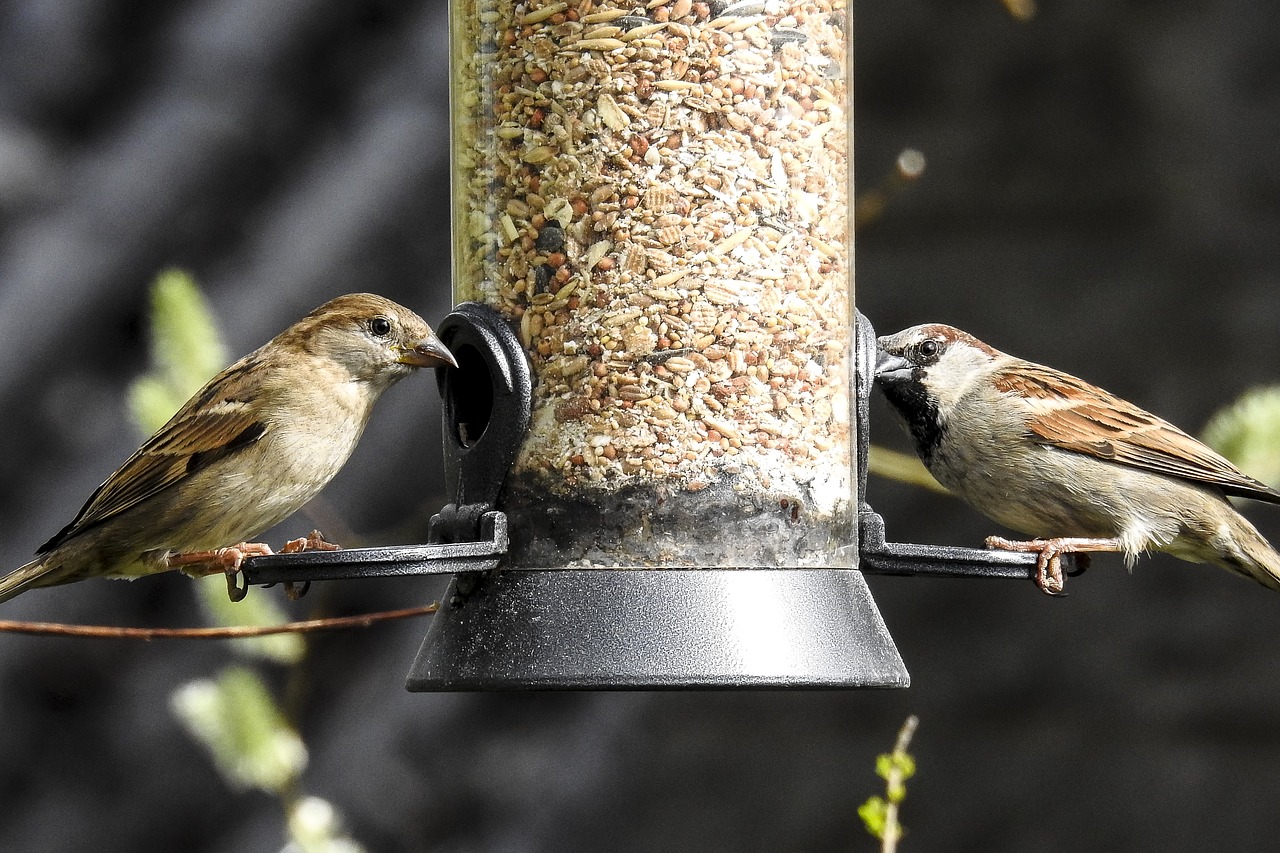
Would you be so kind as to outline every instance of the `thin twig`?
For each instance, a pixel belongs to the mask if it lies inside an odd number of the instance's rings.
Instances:
[[[904,782],[902,775],[902,761],[906,760],[908,747],[919,722],[918,716],[912,715],[907,718],[898,734],[893,753],[895,759],[888,774],[886,789],[890,792],[900,789]],[[898,799],[891,795],[886,798],[884,833],[882,840],[882,853],[896,853],[897,845],[902,833],[901,826],[898,819]]]
[[[160,639],[230,639],[263,636],[286,633],[301,633],[369,627],[376,623],[433,614],[439,610],[438,602],[419,607],[349,616],[293,622],[264,626],[240,626],[209,628],[143,628],[65,624],[61,623],[0,620],[0,632],[45,636],[84,637],[88,638],[149,640]]]

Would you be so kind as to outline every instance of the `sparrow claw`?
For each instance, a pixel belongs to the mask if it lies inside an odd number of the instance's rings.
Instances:
[[[233,602],[240,602],[247,596],[248,590],[248,585],[247,581],[242,584],[238,583],[245,578],[238,568],[234,570],[228,570],[225,575],[229,600]]]
[[[281,553],[299,553],[310,550],[327,551],[341,550],[341,546],[328,541],[319,530],[312,530],[307,537],[290,540],[282,547]]]
[[[1011,540],[996,536],[990,536],[984,542],[989,549],[994,549],[1037,554],[1037,568],[1035,580],[1038,587],[1047,595],[1058,597],[1066,595],[1064,575],[1061,568],[1061,555],[1063,548],[1059,540],[1046,540],[1038,539],[1022,541]]]
[[[1064,577],[1061,567],[1060,552],[1051,547],[1047,547],[1039,552],[1037,563],[1037,573],[1036,582],[1041,591],[1050,596],[1061,596],[1066,595]]]
[[[290,540],[283,547],[280,553],[299,553],[307,551],[330,551],[341,550],[341,546],[328,541],[319,530],[312,530],[307,537]],[[284,582],[283,587],[286,596],[291,600],[297,600],[303,597],[309,589],[311,582]]]

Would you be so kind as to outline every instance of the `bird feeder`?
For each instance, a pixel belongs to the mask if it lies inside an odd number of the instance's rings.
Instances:
[[[450,505],[434,519],[428,545],[254,558],[245,564],[250,582],[375,574],[457,573],[408,678],[409,689],[772,687],[906,687],[909,678],[862,573],[1032,575],[1035,555],[885,544],[882,523],[865,503],[866,414],[876,339],[854,310],[849,79],[852,20],[845,0],[754,0],[639,4],[614,0],[454,0],[451,13],[454,312],[436,328],[460,366],[440,373]]]

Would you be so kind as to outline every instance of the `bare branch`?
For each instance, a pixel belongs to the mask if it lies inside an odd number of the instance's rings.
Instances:
[[[143,628],[0,620],[0,632],[45,636],[79,637],[103,639],[129,639],[150,641],[156,639],[233,639],[287,633],[306,633],[369,627],[376,623],[433,614],[439,610],[438,602],[424,606],[341,617],[292,622],[266,626],[238,626],[210,628]]]

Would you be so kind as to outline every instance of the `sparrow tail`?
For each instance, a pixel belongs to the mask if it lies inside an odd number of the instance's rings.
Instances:
[[[1280,555],[1263,540],[1251,555],[1257,568],[1253,574],[1255,578],[1264,585],[1280,592]]]
[[[59,583],[57,576],[49,577],[57,570],[57,565],[48,563],[45,557],[31,561],[0,579],[0,604],[29,589]]]
[[[1227,553],[1228,568],[1250,577],[1270,589],[1280,591],[1280,555],[1256,529],[1246,520],[1237,514],[1238,523],[1234,525]]]

